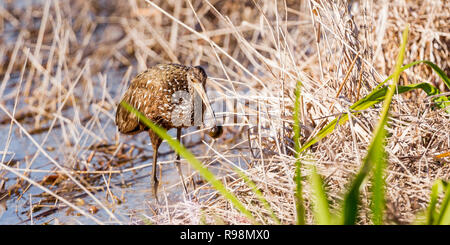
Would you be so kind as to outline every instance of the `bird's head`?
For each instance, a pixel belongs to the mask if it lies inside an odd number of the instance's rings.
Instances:
[[[191,77],[191,81],[197,83],[202,83],[200,84],[204,87],[206,83],[207,77],[207,75],[204,69],[200,66],[197,66],[190,68],[188,75]]]
[[[188,73],[188,77],[187,77],[191,87],[193,87],[197,94],[199,95],[207,109],[210,114],[213,117],[214,125],[211,129],[209,133],[210,137],[216,138],[220,137],[223,131],[222,126],[218,126],[216,120],[214,111],[213,111],[209,100],[206,94],[205,90],[205,86],[207,78],[207,75],[204,69],[200,66],[191,67]]]

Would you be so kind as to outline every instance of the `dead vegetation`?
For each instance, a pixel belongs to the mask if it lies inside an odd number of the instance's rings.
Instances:
[[[284,1],[228,1],[218,0],[178,1],[115,1],[43,0],[27,4],[6,0],[0,7],[0,197],[0,223],[75,223],[244,224],[249,222],[218,195],[191,170],[188,177],[193,200],[187,200],[172,194],[181,191],[181,185],[170,179],[174,156],[168,147],[159,154],[166,155],[166,161],[159,162],[163,167],[163,190],[165,203],[157,204],[150,195],[149,174],[152,156],[147,136],[129,138],[118,134],[114,124],[115,108],[130,79],[138,73],[157,63],[178,63],[204,66],[211,80],[207,86],[226,107],[219,115],[224,117],[225,133],[217,142],[202,137],[203,131],[191,130],[185,137],[185,143],[205,165],[209,166],[262,223],[272,223],[269,215],[248,186],[231,169],[235,166],[241,167],[261,191],[283,224],[295,224],[292,112],[295,85],[298,80],[303,83],[301,117],[303,141],[307,139],[336,116],[347,112],[350,105],[367,94],[392,72],[402,29],[406,23],[412,24],[405,63],[424,59],[432,61],[449,75],[450,9],[448,1]],[[388,221],[392,223],[411,223],[417,213],[426,207],[432,182],[438,178],[449,180],[449,157],[435,158],[450,149],[450,117],[442,110],[437,110],[422,91],[394,97],[388,143],[389,163],[387,174]],[[334,133],[313,147],[303,164],[315,164],[324,178],[332,206],[338,204],[349,181],[359,168],[378,118],[379,106],[375,106],[335,129]],[[445,86],[427,65],[419,65],[402,73],[401,84],[431,82],[445,92]],[[360,224],[370,223],[366,215],[360,217]],[[244,113],[255,115],[256,121],[251,121]],[[370,192],[370,186],[366,186],[362,194]],[[367,207],[367,198],[363,196],[363,205]]]

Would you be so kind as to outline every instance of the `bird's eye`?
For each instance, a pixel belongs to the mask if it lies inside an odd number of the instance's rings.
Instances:
[[[218,138],[219,137],[223,134],[223,127],[221,126],[217,126],[217,125],[213,127],[212,127],[208,134],[210,136],[214,138]]]

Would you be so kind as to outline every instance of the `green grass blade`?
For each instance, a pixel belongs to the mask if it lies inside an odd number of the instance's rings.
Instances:
[[[442,191],[442,181],[440,180],[436,180],[432,187],[430,198],[430,203],[429,203],[426,215],[426,223],[424,224],[431,225],[435,224],[435,221],[436,223],[438,218],[437,216],[436,207],[439,193]]]
[[[357,214],[359,202],[359,192],[363,182],[369,173],[373,166],[373,161],[379,161],[377,160],[380,156],[380,149],[384,149],[384,143],[385,131],[384,127],[377,129],[373,139],[369,147],[368,153],[360,170],[351,184],[348,192],[344,198],[342,215],[343,221],[342,223],[346,225],[352,225],[356,223],[357,218]]]
[[[173,138],[163,129],[157,125],[147,118],[133,107],[122,100],[121,105],[126,109],[137,116],[142,123],[143,123],[156,133],[158,136],[167,141],[167,142],[177,153],[188,161],[200,174],[204,178],[220,193],[229,201],[243,214],[253,223],[255,224],[256,222],[250,211],[246,209],[242,203],[230,192],[227,189],[213,174],[188,150],[177,140]]]
[[[264,206],[266,210],[270,213],[271,217],[276,224],[280,224],[281,223],[270,206],[270,205],[265,198],[254,182],[250,180],[248,176],[238,168],[234,168],[234,170],[246,183],[246,184],[250,186],[252,190],[255,194],[260,202],[263,203]]]
[[[325,190],[324,191],[323,183],[322,179],[318,173],[315,166],[312,166],[310,178],[310,182],[312,187],[313,203],[313,208],[314,216],[318,225],[331,225],[332,223],[329,206],[328,201]]]
[[[356,175],[356,176],[351,185],[344,199],[343,204],[342,218],[343,218],[342,224],[345,225],[354,225],[356,222],[357,218],[357,214],[359,202],[359,189],[361,185],[367,174],[362,172],[361,172]]]
[[[350,109],[355,110],[363,110],[368,108],[375,104],[376,104],[384,100],[388,89],[387,87],[384,87],[374,91],[350,107]],[[397,86],[398,94],[405,93],[415,89],[421,89],[429,96],[438,95],[441,93],[439,89],[428,83],[423,83],[413,84],[402,86]],[[446,96],[440,96],[442,97],[437,97],[432,100],[437,103],[440,108],[444,108],[450,105],[449,100]]]
[[[374,151],[370,156],[370,160],[375,166],[373,179],[372,198],[372,203],[371,207],[373,216],[372,217],[373,224],[378,225],[382,225],[384,216],[383,216],[385,208],[385,188],[384,171],[387,164],[386,161],[386,154],[385,149],[384,138],[386,133],[384,128],[381,130],[384,132],[380,132],[380,137],[381,145],[373,145]]]
[[[366,177],[372,169],[373,165],[377,165],[379,176],[375,176],[375,179],[379,178],[382,180],[383,176],[384,163],[385,159],[384,145],[384,141],[386,133],[385,127],[387,123],[389,110],[393,95],[394,95],[401,71],[401,66],[403,62],[409,29],[409,25],[407,25],[403,33],[402,41],[397,59],[393,77],[393,82],[390,84],[383,103],[383,107],[381,112],[379,121],[375,129],[371,143],[369,146],[367,155],[360,170],[355,179],[352,183],[348,193],[344,198],[343,213],[343,223],[348,225],[356,223],[359,200],[359,192],[363,182]],[[373,197],[374,205],[372,206],[373,218],[373,222],[377,224],[382,224],[382,218],[384,207],[384,181],[380,181],[376,184],[383,185],[374,188],[375,193]]]
[[[300,160],[297,160],[296,164],[295,179],[296,187],[295,196],[295,200],[297,216],[297,225],[304,225],[306,224],[305,215],[305,211],[303,203],[302,190],[301,176],[301,172],[300,168],[301,168]]]
[[[295,95],[295,99],[293,119],[294,123],[293,127],[294,133],[294,144],[296,163],[295,180],[296,184],[296,188],[295,197],[296,201],[297,223],[299,225],[303,225],[306,223],[305,218],[305,210],[303,202],[302,191],[301,175],[301,171],[300,150],[299,152],[300,146],[300,122],[299,118],[300,110],[300,95],[301,83],[302,82],[298,81],[296,86]]]
[[[447,75],[446,75],[444,71],[443,71],[435,64],[429,61],[423,61],[421,62],[425,63],[431,67],[440,77],[444,82],[448,89],[450,89],[450,80]]]
[[[392,75],[379,85],[369,94],[353,104],[350,108],[353,111],[359,111],[367,109],[376,104],[384,100],[388,89],[387,87],[380,87],[392,78],[394,76]],[[342,114],[341,116],[335,119],[328,124],[317,133],[316,136],[304,144],[300,150],[302,152],[328,135],[334,130],[337,124],[342,125],[348,120],[348,114]],[[405,93],[417,89],[422,89],[429,96],[437,95],[441,93],[439,89],[428,83],[424,82],[424,83],[413,84],[404,86],[397,86],[398,94]],[[402,67],[402,71],[420,63],[428,64],[440,76],[447,86],[450,86],[450,81],[449,79],[442,70],[432,63],[428,61],[417,61]],[[450,114],[450,100],[445,96],[441,96],[433,99],[434,102],[436,102],[438,107],[442,108],[446,108],[446,112]]]
[[[435,64],[429,61],[425,60],[420,60],[408,64],[402,67],[401,68],[402,73],[403,71],[412,67],[418,64],[424,63],[431,67],[438,75],[443,81],[450,90],[450,80],[444,71],[443,71]],[[386,83],[388,81],[393,78],[393,74],[390,76],[381,83],[380,84],[376,86],[374,90],[376,90]]]
[[[384,177],[384,170],[386,163],[385,140],[386,130],[385,128],[387,124],[390,105],[394,94],[402,71],[401,68],[403,63],[409,29],[409,23],[403,33],[402,42],[396,62],[392,83],[389,86],[384,100],[379,122],[375,130],[374,135],[373,142],[369,148],[364,163],[369,169],[373,165],[375,165],[374,177],[372,193],[372,203],[371,207],[372,213],[372,222],[376,225],[383,225],[383,217],[385,206],[385,193],[384,188],[385,184]]]
[[[450,225],[450,184],[445,182],[441,182],[444,184],[446,192],[441,204],[441,208],[439,212],[439,216],[437,222],[437,224],[442,225]]]

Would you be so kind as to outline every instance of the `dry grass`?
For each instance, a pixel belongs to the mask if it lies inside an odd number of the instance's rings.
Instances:
[[[352,5],[344,1],[233,1],[213,0],[183,1],[115,1],[43,0],[31,5],[6,0],[0,7],[0,71],[0,175],[0,213],[7,207],[10,213],[15,209],[18,217],[26,223],[60,222],[63,211],[73,217],[70,222],[86,223],[227,224],[244,224],[249,222],[189,169],[185,169],[193,199],[187,200],[172,197],[171,193],[182,190],[179,183],[162,187],[166,202],[160,206],[151,198],[138,208],[126,208],[136,189],[149,192],[149,177],[151,154],[148,137],[144,135],[132,138],[119,135],[114,125],[115,108],[130,79],[153,64],[170,62],[204,66],[210,78],[209,92],[217,92],[216,100],[227,103],[225,113],[215,113],[225,116],[225,134],[220,140],[200,139],[201,131],[190,130],[185,142],[198,158],[221,176],[223,181],[261,222],[271,224],[272,220],[250,188],[230,169],[239,165],[257,185],[283,224],[295,224],[293,135],[291,118],[296,80],[302,81],[301,131],[304,141],[337,115],[347,112],[349,105],[368,93],[392,72],[402,29],[407,22],[411,24],[411,32],[405,58],[407,63],[420,59],[431,60],[449,75],[450,9],[448,1],[353,1]],[[389,163],[387,175],[387,218],[390,223],[410,223],[427,204],[432,183],[436,178],[449,179],[449,157],[436,160],[435,156],[450,150],[450,117],[442,110],[433,109],[430,101],[422,91],[394,97],[388,143]],[[378,106],[362,113],[313,147],[304,163],[316,165],[325,182],[333,207],[339,203],[350,179],[359,168],[380,110]],[[444,90],[444,85],[428,67],[420,65],[403,73],[400,83],[407,84],[427,81]],[[360,218],[360,224],[368,224],[367,194],[371,187],[367,185],[362,192],[365,211]],[[172,153],[160,163],[167,171],[174,169]],[[243,113],[253,113],[257,120],[249,121]],[[310,205],[306,185],[306,206]],[[77,213],[89,219],[75,219]],[[309,223],[313,219],[308,211]]]

